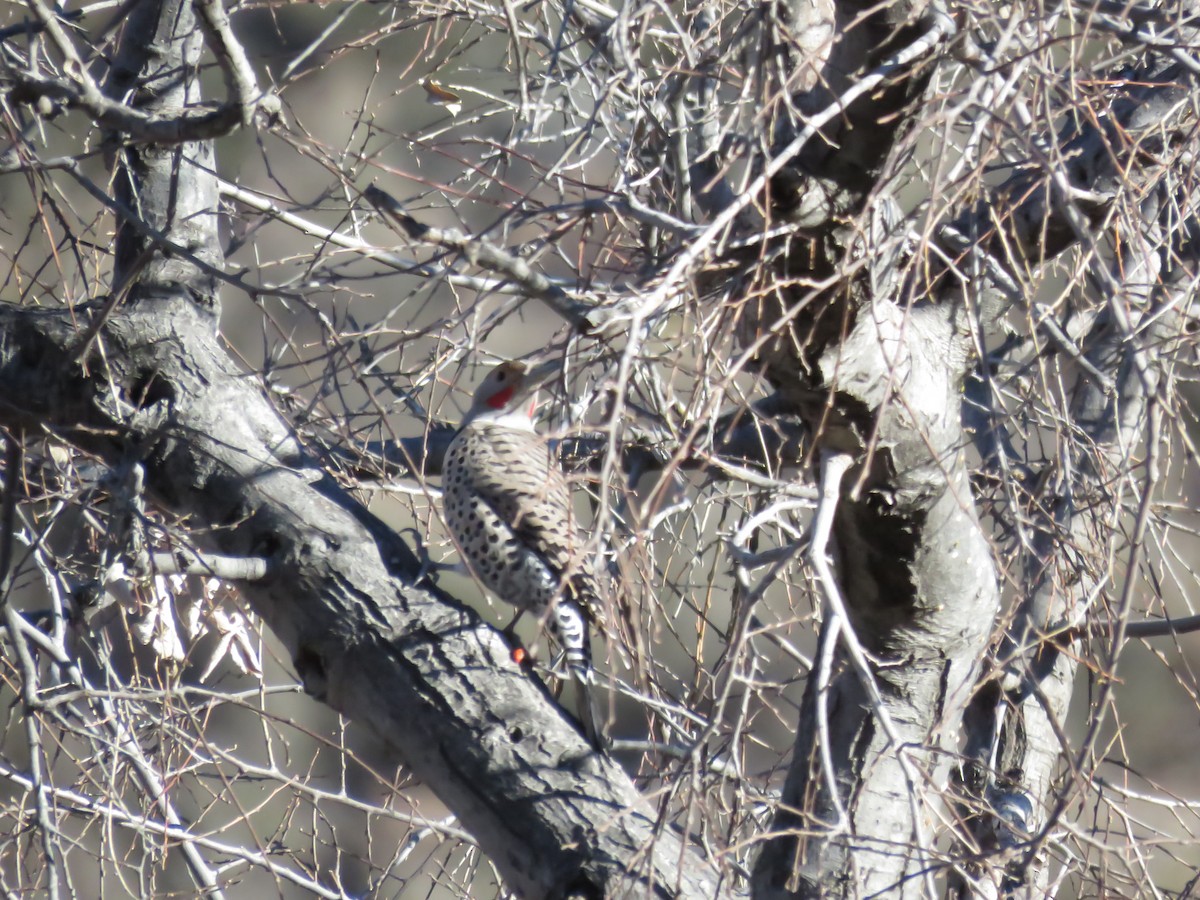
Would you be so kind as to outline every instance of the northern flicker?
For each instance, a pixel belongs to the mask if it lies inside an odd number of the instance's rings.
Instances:
[[[446,522],[466,562],[485,587],[520,610],[532,612],[548,625],[581,689],[582,718],[589,740],[599,747],[588,686],[593,679],[587,619],[599,609],[598,587],[575,528],[569,486],[546,440],[535,431],[531,417],[534,393],[559,367],[555,360],[533,367],[517,360],[496,365],[479,385],[459,431],[449,446],[443,469],[443,500]]]

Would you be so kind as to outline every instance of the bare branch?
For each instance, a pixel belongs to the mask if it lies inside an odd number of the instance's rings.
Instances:
[[[590,306],[571,298],[566,289],[545,276],[535,271],[521,258],[494,246],[484,238],[466,236],[454,229],[437,228],[419,223],[402,209],[398,201],[374,185],[369,185],[362,195],[386,218],[397,225],[411,240],[424,242],[463,254],[470,263],[501,274],[515,282],[526,293],[543,301],[576,327],[584,327]]]

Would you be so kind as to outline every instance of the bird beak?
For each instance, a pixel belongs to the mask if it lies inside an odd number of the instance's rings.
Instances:
[[[533,361],[528,363],[524,376],[526,388],[531,392],[528,416],[532,419],[538,406],[537,392],[544,384],[562,372],[562,358],[551,358],[541,362]]]
[[[538,362],[529,362],[524,376],[527,385],[532,388],[540,387],[562,372],[562,359],[557,357]]]

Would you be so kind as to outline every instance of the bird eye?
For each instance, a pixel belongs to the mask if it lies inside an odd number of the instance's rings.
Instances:
[[[505,379],[506,375],[505,371],[501,371],[497,373],[497,380],[503,381]]]

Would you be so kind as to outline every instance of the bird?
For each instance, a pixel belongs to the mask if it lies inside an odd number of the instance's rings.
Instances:
[[[501,362],[490,370],[475,390],[472,402],[447,450],[443,468],[443,511],[447,526],[467,566],[487,589],[520,611],[536,614],[561,648],[568,670],[580,686],[582,722],[586,738],[598,749],[602,747],[590,691],[594,678],[590,645],[589,620],[600,620],[601,594],[595,574],[582,545],[574,517],[568,483],[547,440],[535,430],[532,418],[536,392],[560,367],[553,358],[537,365],[519,360]]]

